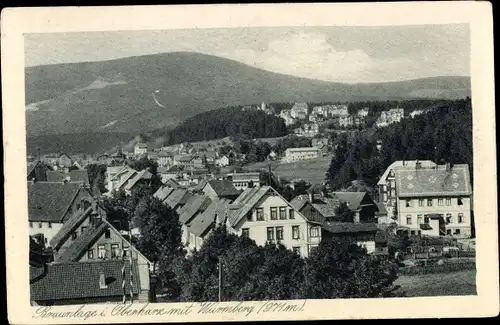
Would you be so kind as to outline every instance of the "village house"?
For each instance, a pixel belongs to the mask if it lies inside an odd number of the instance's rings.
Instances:
[[[394,108],[387,111],[382,111],[380,116],[379,117],[376,122],[376,126],[379,127],[384,127],[393,123],[396,123],[402,121],[400,120],[404,118],[404,109],[400,108]]]
[[[143,143],[137,143],[134,147],[134,154],[135,156],[139,156],[146,155],[148,151],[148,147],[147,144]]]
[[[384,172],[377,183],[379,195],[379,201],[384,204],[387,214],[388,221],[395,222],[397,218],[397,211],[396,207],[397,203],[397,192],[395,176],[395,168],[403,169],[407,169],[411,170],[416,169],[417,165],[422,168],[432,168],[436,166],[436,164],[429,160],[408,160],[406,161],[394,161]]]
[[[417,164],[415,168],[395,168],[396,201],[397,221],[400,231],[407,232],[411,235],[446,236],[451,236],[459,238],[471,238],[472,212],[472,189],[468,165],[462,164],[453,166],[449,164],[440,165],[430,168],[425,168]]]
[[[140,184],[150,184],[153,175],[146,169],[141,171],[137,171],[127,166],[123,166],[123,168],[116,172],[115,176],[111,178],[108,182],[107,190],[108,189],[107,195],[113,195],[113,192],[117,192],[124,191],[125,195],[130,195],[135,187],[136,188]]]
[[[235,188],[230,180],[210,180],[205,183],[201,190],[207,196],[214,200],[218,198],[222,199],[223,198],[233,201],[239,196],[240,192]]]
[[[59,231],[62,227],[64,222],[68,219],[75,213],[83,209],[86,209],[94,204],[94,200],[88,189],[84,187],[79,183],[62,183],[38,182],[27,182],[28,196],[28,210],[29,232],[30,236],[37,236],[42,238],[42,244],[47,244]]]
[[[202,247],[203,242],[216,226],[224,224],[229,212],[229,207],[230,201],[225,199],[219,199],[212,199],[210,204],[186,225],[183,228],[183,232],[182,236],[184,245],[188,252],[188,254],[193,252],[195,249],[198,250]]]
[[[327,112],[324,106],[314,106],[312,109],[312,114],[316,115],[316,116],[320,115],[322,116],[326,116],[327,114]]]
[[[297,136],[302,137],[313,137],[319,134],[319,128],[318,124],[314,123],[310,123],[312,124],[305,124],[298,128],[294,129],[294,132]]]
[[[295,103],[290,112],[291,117],[297,119],[302,119],[300,120],[306,119],[306,118],[308,114],[308,107],[307,103]]]
[[[326,115],[329,117],[333,117],[344,116],[349,115],[347,105],[325,105]]]
[[[358,110],[357,115],[359,117],[362,119],[366,118],[368,116],[369,112],[369,108],[365,107],[365,108]]]
[[[158,198],[162,202],[173,210],[179,212],[180,209],[185,206],[187,201],[194,195],[185,189],[181,188],[175,189],[171,191],[168,189],[164,189],[160,188],[156,193],[155,191],[154,197]]]
[[[51,170],[50,169],[46,164],[39,160],[32,165],[28,167],[27,180],[30,181],[47,181],[47,172]]]
[[[410,118],[415,118],[413,117],[426,113],[422,110],[416,110],[412,111],[409,115],[412,117]]]
[[[289,148],[285,150],[285,156],[282,160],[282,162],[287,163],[317,158],[321,156],[322,155],[320,151],[317,147],[305,147],[301,148]]]
[[[74,162],[73,161],[71,157],[64,153],[61,153],[58,157],[57,162],[53,165],[53,169],[56,170],[60,170],[66,172],[68,172],[70,168],[71,167],[72,167]]]
[[[132,168],[127,165],[122,166],[108,166],[106,169],[106,188],[109,194],[118,189],[120,184],[132,175],[136,171]]]
[[[228,230],[232,233],[243,236],[247,236],[255,241],[257,245],[263,246],[267,242],[279,242],[289,249],[305,257],[309,256],[312,250],[318,246],[321,240],[321,226],[316,222],[307,220],[305,217],[271,187],[267,186],[263,186],[258,188],[249,188],[243,191],[241,195],[229,206],[230,213],[226,223]]]
[[[129,240],[122,236],[118,230],[107,221],[105,216],[94,205],[80,210],[69,218],[50,241],[50,246],[53,250],[53,263],[48,267],[49,274],[52,266],[55,274],[57,274],[56,269],[70,264],[77,270],[80,264],[92,263],[98,269],[104,267],[102,263],[113,262],[117,263],[120,267],[127,266],[133,270],[135,290],[134,295],[135,300],[141,302],[147,302],[151,300],[150,294],[150,274],[153,270],[154,266],[146,257],[131,244]],[[63,293],[55,294],[44,299],[40,292],[41,297],[32,296],[32,300],[46,304],[67,304],[71,301],[85,301],[91,297],[81,296],[82,292],[78,281],[74,281],[75,277],[56,279],[66,284],[66,288],[78,288],[79,292],[71,292],[77,296],[69,297]],[[106,300],[99,299],[95,300],[91,299],[87,303],[119,301],[123,296],[123,289],[119,297],[106,295]],[[47,284],[43,278],[38,280],[37,291],[50,290],[50,288],[42,288],[42,284]],[[89,279],[93,274],[83,275],[83,279]],[[101,289],[106,289],[106,283],[102,283]],[[89,285],[88,281],[84,282]],[[89,267],[89,271],[93,268]]]
[[[282,110],[278,116],[282,118],[285,122],[285,125],[288,126],[293,125],[295,122],[296,124],[296,119],[292,117],[291,110]]]
[[[354,120],[352,116],[350,115],[346,115],[342,116],[339,116],[338,119],[339,126],[342,127],[346,128],[354,125]]]
[[[231,181],[234,187],[238,190],[244,190],[248,188],[258,187],[261,185],[260,182],[260,173],[256,172],[247,172],[243,173],[236,172],[232,173],[228,173],[227,175],[227,179]]]
[[[191,223],[203,213],[210,205],[213,201],[209,197],[203,194],[195,194],[190,196],[184,207],[178,210],[179,217],[179,221],[181,225],[182,234],[181,237],[182,244],[187,248],[190,249],[201,246],[201,243],[195,244],[197,243],[189,240],[195,235],[189,232],[189,228],[191,227]]]
[[[127,155],[123,152],[121,148],[118,149],[118,150],[110,155],[111,163],[117,164],[121,164],[124,163],[127,158]]]
[[[173,164],[173,155],[172,153],[167,151],[161,150],[158,154],[158,165],[162,167],[166,167],[174,165]]]
[[[224,167],[230,165],[230,160],[226,155],[222,155],[220,158],[216,158],[215,163],[216,166],[220,167]]]
[[[339,238],[348,239],[354,242],[360,246],[366,248],[368,253],[375,253],[375,236],[378,229],[375,218],[376,205],[366,192],[333,192],[329,198],[322,195],[315,195],[312,193],[305,197],[300,196],[293,199],[290,203],[308,219],[322,225],[322,236],[323,240],[330,240],[334,238]],[[352,211],[354,216],[352,221],[339,219],[336,212],[341,203],[346,203],[350,211]]]

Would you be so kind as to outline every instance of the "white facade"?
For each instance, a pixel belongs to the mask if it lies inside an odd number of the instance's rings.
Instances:
[[[39,222],[35,221],[30,221],[29,224],[29,235],[32,236],[38,234],[43,234],[45,244],[48,245],[53,237],[55,236],[62,227],[63,223],[50,222],[42,221]]]
[[[285,157],[283,158],[283,162],[293,162],[317,158],[321,156],[321,151],[316,147],[306,147],[302,148],[290,148],[286,149],[285,153]]]
[[[148,149],[147,145],[143,144],[136,144],[134,147],[134,155],[142,155],[147,154]]]
[[[263,246],[268,241],[275,242],[279,242],[289,249],[294,250],[302,256],[307,257],[312,247],[317,247],[321,240],[321,235],[322,231],[320,226],[311,224],[283,198],[277,195],[272,195],[266,194],[258,203],[254,205],[247,217],[242,219],[238,224],[233,227],[228,227],[232,233],[239,235],[245,235],[254,240],[257,245]]]

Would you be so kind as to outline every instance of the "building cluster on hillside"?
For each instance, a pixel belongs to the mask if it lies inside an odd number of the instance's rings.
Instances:
[[[399,122],[404,118],[404,109],[400,108],[394,108],[387,111],[382,111],[379,116],[375,123],[377,127],[384,127],[391,124]]]

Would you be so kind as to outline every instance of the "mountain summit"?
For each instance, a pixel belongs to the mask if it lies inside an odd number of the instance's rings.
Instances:
[[[59,64],[25,68],[27,136],[88,132],[140,132],[176,124],[189,117],[205,111],[231,105],[257,104],[263,102],[317,102],[431,98],[453,99],[470,96],[470,77],[439,77],[397,82],[348,84],[328,82],[302,78],[265,71],[232,60],[204,54],[187,52],[168,53],[125,58],[107,61]]]

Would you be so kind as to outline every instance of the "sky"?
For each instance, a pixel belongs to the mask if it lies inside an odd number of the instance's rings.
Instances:
[[[108,60],[133,56],[181,51],[196,52],[218,56],[238,61],[264,70],[313,79],[346,83],[395,81],[437,76],[470,76],[470,33],[468,24],[450,25],[389,26],[379,27],[259,27],[222,29],[197,29],[142,31],[84,32],[74,33],[30,34],[25,36],[25,66],[61,63]]]

